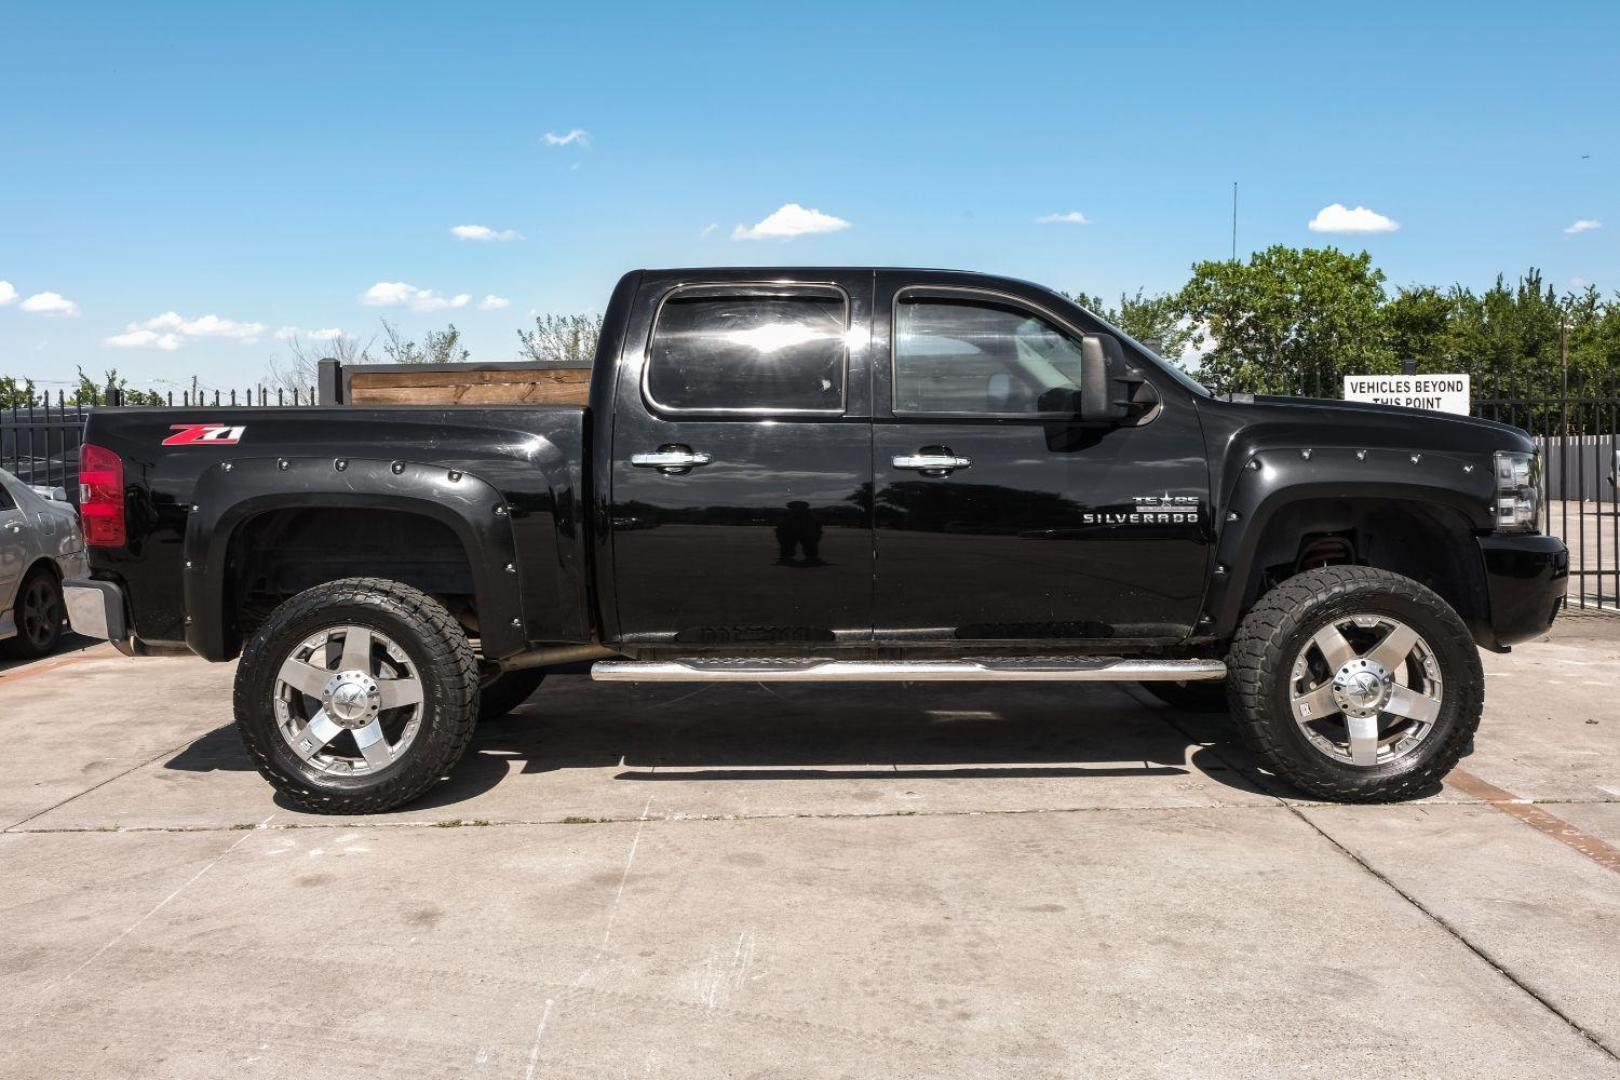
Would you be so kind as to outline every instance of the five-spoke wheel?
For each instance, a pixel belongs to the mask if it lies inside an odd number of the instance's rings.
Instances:
[[[1443,700],[1443,682],[1432,649],[1413,628],[1396,618],[1372,613],[1331,619],[1298,650],[1291,672],[1292,713],[1313,746],[1334,760],[1365,768],[1388,762],[1417,749],[1434,728]]]
[[[318,632],[295,646],[278,671],[273,706],[281,735],[301,760],[324,771],[344,775],[374,773],[389,767],[408,750],[420,727],[424,686],[404,650],[386,635],[364,626],[350,625]]]

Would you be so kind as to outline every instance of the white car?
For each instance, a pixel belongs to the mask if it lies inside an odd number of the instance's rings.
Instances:
[[[33,488],[0,469],[0,640],[11,653],[28,658],[43,656],[56,647],[65,628],[62,581],[88,578],[88,564],[78,515],[62,489]]]

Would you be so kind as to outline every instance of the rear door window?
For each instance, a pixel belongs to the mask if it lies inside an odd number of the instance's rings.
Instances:
[[[678,290],[665,299],[658,313],[651,337],[643,393],[650,405],[661,412],[719,414],[839,414],[844,410],[849,306],[846,295],[835,286],[754,287],[706,286]]]

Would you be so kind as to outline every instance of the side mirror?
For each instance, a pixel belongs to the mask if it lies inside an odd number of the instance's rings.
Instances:
[[[68,499],[65,488],[59,487],[32,486],[32,490],[44,500],[67,503]]]
[[[1128,416],[1133,385],[1121,385],[1140,381],[1131,377],[1126,368],[1123,350],[1117,338],[1107,334],[1085,334],[1081,343],[1081,386],[1080,417],[1082,421],[1101,422],[1123,420]]]

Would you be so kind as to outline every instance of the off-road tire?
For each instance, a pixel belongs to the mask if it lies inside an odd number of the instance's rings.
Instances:
[[[479,708],[479,722],[496,720],[506,716],[526,701],[538,690],[546,675],[545,669],[533,668],[501,672],[480,687]]]
[[[53,572],[42,565],[37,566],[24,577],[16,594],[13,613],[17,634],[2,645],[13,657],[31,660],[47,656],[56,649],[63,635],[65,616],[65,609],[61,584]],[[41,636],[35,637],[35,618],[24,611],[36,602],[43,603],[48,613],[54,613],[54,617],[48,617],[43,625],[37,627]]]
[[[1330,566],[1309,571],[1284,581],[1262,597],[1246,615],[1232,643],[1227,663],[1232,714],[1250,747],[1274,774],[1310,795],[1335,802],[1365,803],[1399,801],[1432,792],[1472,742],[1483,708],[1484,679],[1475,642],[1459,616],[1440,596],[1414,580],[1383,570],[1357,566]],[[1433,732],[1408,755],[1392,762],[1363,767],[1338,763],[1312,747],[1293,719],[1290,701],[1290,669],[1299,650],[1328,620],[1349,612],[1384,614],[1403,620],[1431,645],[1444,683],[1444,695]]]
[[[305,811],[330,814],[368,814],[390,810],[422,795],[456,765],[471,739],[477,717],[479,680],[476,656],[462,628],[442,605],[419,590],[397,582],[375,578],[349,578],[317,586],[296,595],[275,609],[254,635],[241,657],[235,682],[234,703],[237,728],[260,773],[287,799]],[[401,761],[377,775],[346,777],[327,775],[303,763],[292,751],[278,729],[273,707],[274,690],[282,661],[299,642],[326,628],[347,624],[364,626],[387,635],[404,650],[424,683],[421,727]]]
[[[1193,680],[1189,681],[1144,681],[1139,684],[1145,691],[1172,707],[1186,712],[1205,714],[1227,714],[1230,709],[1228,688],[1225,680]]]

